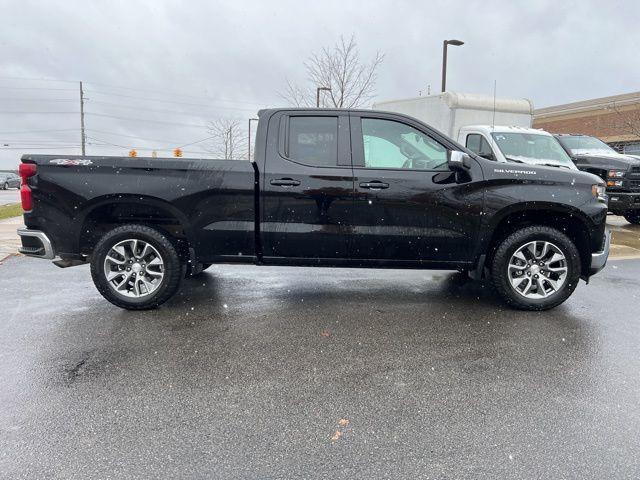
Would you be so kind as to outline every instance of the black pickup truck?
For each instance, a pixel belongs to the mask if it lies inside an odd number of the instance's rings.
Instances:
[[[640,224],[640,161],[637,157],[621,154],[597,138],[585,135],[566,134],[555,135],[561,145],[569,155],[576,166],[580,169],[600,176],[606,183],[606,191],[609,202],[609,211],[614,214],[624,216],[627,221],[636,225]]]
[[[604,182],[595,175],[575,170],[497,162],[481,158],[426,125],[405,115],[366,110],[270,109],[259,112],[254,162],[231,160],[34,155],[23,155],[20,170],[25,229],[20,230],[23,254],[56,260],[63,267],[90,262],[93,281],[102,295],[113,304],[128,309],[154,308],[173,296],[185,275],[197,275],[212,263],[243,263],[274,265],[416,268],[462,270],[474,277],[489,277],[501,297],[514,308],[541,310],[554,307],[570,297],[580,278],[586,280],[604,267],[608,256],[610,236],[605,226],[607,209]]]

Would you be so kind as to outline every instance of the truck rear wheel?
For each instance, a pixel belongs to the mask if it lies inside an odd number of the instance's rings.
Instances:
[[[640,210],[635,210],[637,211],[626,212],[628,213],[624,214],[624,218],[630,223],[636,225],[640,225]]]
[[[566,235],[555,229],[544,226],[531,226],[519,230],[502,240],[495,253],[491,265],[491,275],[494,286],[499,295],[512,307],[523,310],[545,310],[550,309],[564,302],[574,291],[580,278],[581,267],[578,249]]]
[[[131,310],[143,310],[157,307],[173,296],[176,292],[184,275],[184,267],[173,244],[166,235],[155,229],[142,225],[123,225],[108,232],[98,241],[91,258],[91,273],[95,286],[106,300],[119,307]]]

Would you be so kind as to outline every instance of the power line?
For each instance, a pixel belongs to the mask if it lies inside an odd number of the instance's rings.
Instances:
[[[61,148],[80,148],[80,145],[69,145],[67,146],[59,146],[51,147],[53,146],[33,147],[28,146],[26,147],[0,147],[0,150],[53,150]]]
[[[136,99],[146,101],[169,103],[176,104],[209,108],[216,109],[222,109],[244,111],[251,111],[255,112],[256,109],[219,106],[213,105],[207,105],[187,102],[183,102],[171,100],[167,100],[129,95],[120,94],[104,92],[100,92],[95,90],[90,90],[92,91],[87,91],[87,94],[94,94],[119,97]],[[255,103],[254,105],[260,105]]]
[[[44,81],[54,82],[73,83],[77,83],[77,81],[68,80],[48,79],[46,78],[24,77],[1,76],[0,75],[0,79],[17,80],[23,80]]]
[[[147,137],[143,137],[134,135],[130,135],[119,133],[100,130],[88,128],[87,131],[90,131],[103,134],[123,137],[156,142],[176,144],[181,143],[177,141],[172,141],[165,139],[159,140],[161,139],[152,139]]]
[[[18,87],[4,86],[0,86],[0,89],[21,90],[38,90],[59,91],[76,91],[73,89],[59,88],[37,87]]]
[[[39,133],[54,132],[73,131],[77,131],[77,129],[73,128],[75,129],[54,129],[34,130],[12,131],[6,131],[0,132],[0,134],[22,134]]]
[[[126,149],[133,148],[130,146],[125,146],[113,143],[87,135],[86,138],[91,139],[96,141],[101,142],[108,145]]]
[[[107,88],[129,90],[134,91],[138,91],[153,94],[172,96],[191,98],[201,100],[226,102],[231,103],[241,103],[252,105],[256,105],[256,102],[241,100],[235,100],[220,98],[214,98],[204,95],[199,96],[158,90],[153,90],[138,88],[121,86],[117,86],[93,82],[85,82],[85,83]]]
[[[0,98],[0,101],[28,101],[49,102],[74,102],[77,100],[71,99],[57,99],[37,98]]]
[[[124,149],[134,149],[143,151],[148,150],[148,151],[163,150],[170,150],[174,148],[182,148],[181,146],[177,147],[171,146],[170,145],[163,148],[161,147],[143,147],[132,144],[130,145],[126,145],[118,144],[110,142],[90,136],[86,137],[110,146],[112,146]],[[183,153],[209,154],[211,152],[201,151],[183,151]],[[97,145],[100,146],[106,146],[104,145]]]
[[[249,101],[237,100],[233,100],[221,98],[214,98],[204,95],[195,95],[159,90],[147,89],[132,87],[115,85],[89,81],[85,81],[84,83],[101,87],[133,91],[137,91],[154,94],[173,96],[203,100],[215,101],[253,105],[259,105],[259,103]],[[31,77],[22,77],[0,76],[0,79],[15,80],[41,81],[46,82],[54,82],[71,83],[76,84],[77,80],[66,80]]]
[[[160,150],[164,149],[181,148],[197,144],[213,138],[215,137],[210,136],[205,138],[192,142],[176,146],[177,142],[171,143],[167,143],[167,140],[163,141],[164,145],[163,147],[155,147],[155,149],[160,149]],[[86,137],[98,141],[103,142],[111,145],[123,148],[130,148],[132,145],[126,146],[110,142],[91,136]],[[137,140],[143,140],[136,137],[132,137]]]
[[[208,140],[215,138],[215,134],[214,136],[209,136],[200,140],[192,142],[182,145],[181,145],[177,148],[182,148],[188,146],[194,145],[205,141]]]
[[[10,140],[0,140],[0,144],[6,146],[29,145],[37,145],[58,144],[69,144],[71,140],[34,140],[30,141]]]
[[[0,111],[0,114],[77,114],[80,112],[67,112],[45,111]]]
[[[135,106],[115,104],[115,103],[90,100],[90,104],[95,104],[111,106],[113,107],[154,112],[159,113],[167,113],[198,117],[202,116],[202,113],[192,113],[181,111],[162,109],[155,109]],[[239,109],[223,107],[219,107],[223,109],[236,110],[249,110],[247,109]]]
[[[93,113],[89,112],[85,112],[85,115],[88,115],[102,117],[118,119],[128,121],[147,123],[155,123],[171,125],[176,126],[183,126],[195,128],[202,128],[206,129],[207,127],[203,125],[182,123],[168,122],[164,121],[135,118],[124,117],[105,114]]]

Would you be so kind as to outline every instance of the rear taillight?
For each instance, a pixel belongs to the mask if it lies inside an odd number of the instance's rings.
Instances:
[[[21,189],[20,187],[22,209],[26,212],[31,212],[33,205],[32,192],[27,182],[28,178],[34,176],[37,172],[37,166],[34,164],[25,163],[21,163],[19,167],[19,174],[21,178]]]

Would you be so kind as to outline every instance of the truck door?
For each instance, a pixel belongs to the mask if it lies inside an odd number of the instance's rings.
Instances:
[[[470,261],[479,228],[483,197],[482,190],[474,185],[474,181],[482,181],[483,175],[480,166],[474,161],[468,175],[462,176],[449,170],[447,164],[449,141],[417,122],[391,114],[371,113],[353,113],[351,119],[355,192],[352,256],[356,258],[383,261],[443,262]]]
[[[348,115],[333,111],[308,111],[276,112],[270,119],[265,161],[262,172],[261,205],[262,212],[260,225],[263,257],[265,263],[281,263],[285,261],[293,263],[313,263],[321,259],[349,258],[349,240],[353,202],[353,176],[351,157]]]

